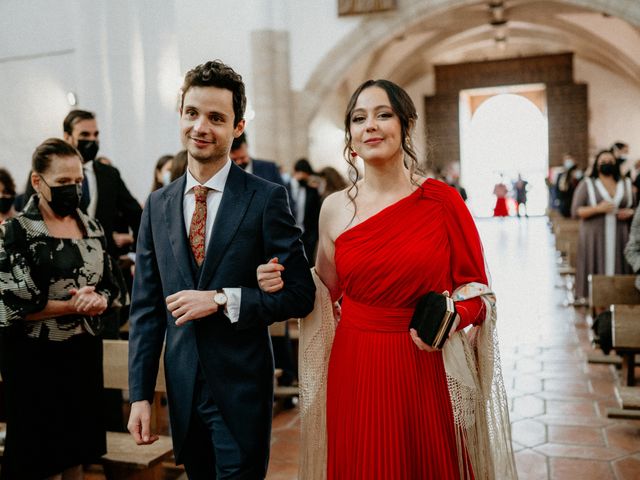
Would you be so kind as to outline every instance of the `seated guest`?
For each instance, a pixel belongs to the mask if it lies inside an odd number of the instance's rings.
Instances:
[[[320,177],[324,180],[319,188],[322,200],[324,199],[333,193],[347,188],[347,182],[339,172],[334,167],[326,167],[319,172]]]
[[[619,167],[613,154],[606,149],[597,154],[591,174],[578,184],[574,194],[571,211],[573,217],[581,220],[579,230],[576,270],[575,296],[579,302],[588,296],[588,275],[593,274],[615,275],[631,273],[631,269],[624,259],[623,252],[629,237],[629,229],[635,206],[630,178],[621,178]]]
[[[255,159],[249,155],[248,147],[245,132],[238,137],[234,139],[231,147],[230,156],[231,160],[246,171],[271,182],[284,185],[283,181],[277,166],[274,162]]]
[[[187,150],[180,150],[173,158],[171,169],[170,180],[172,182],[183,175],[185,173],[187,166]]]
[[[154,172],[154,179],[151,191],[155,191],[164,186],[168,185],[172,181],[171,177],[171,173],[173,164],[173,155],[162,155],[158,160],[155,167]]]
[[[629,240],[625,248],[624,253],[626,261],[627,261],[636,275],[635,285],[638,290],[640,290],[640,213],[640,209],[637,208],[632,221],[630,229]]]
[[[97,461],[107,450],[102,406],[103,392],[101,317],[109,308],[121,304],[123,287],[114,263],[106,251],[106,240],[101,226],[79,209],[83,178],[82,157],[74,147],[60,139],[49,139],[37,147],[33,155],[31,182],[36,193],[28,202],[22,212],[0,226],[0,367],[4,384],[7,413],[7,431],[1,475],[2,480],[38,480],[54,476],[68,480],[83,479],[82,465]]]
[[[10,173],[5,168],[0,168],[0,224],[15,214],[15,211],[13,206],[16,198],[15,183]]]

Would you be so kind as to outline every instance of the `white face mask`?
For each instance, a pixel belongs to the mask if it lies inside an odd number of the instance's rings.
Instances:
[[[574,161],[571,159],[565,159],[563,163],[564,167],[567,169],[569,169],[575,165]]]
[[[574,173],[575,178],[579,180],[580,179],[583,177],[583,173],[582,170],[576,170]]]
[[[162,184],[165,186],[170,184],[171,182],[171,172],[169,171],[166,171],[162,172]]]

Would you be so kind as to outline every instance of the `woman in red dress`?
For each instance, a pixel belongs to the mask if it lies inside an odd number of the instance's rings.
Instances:
[[[409,480],[474,478],[471,469],[460,458],[442,351],[433,349],[421,340],[409,324],[418,299],[429,291],[452,292],[459,286],[473,282],[487,284],[481,242],[471,215],[456,190],[439,181],[417,175],[417,157],[409,139],[418,117],[413,103],[404,90],[387,80],[366,81],[353,94],[345,115],[347,160],[352,166],[356,155],[364,160],[364,176],[347,189],[330,195],[323,204],[320,217],[320,240],[315,268],[319,278],[328,288],[333,301],[341,299],[342,311],[330,355],[326,398],[327,454],[327,478],[331,480]],[[452,332],[484,320],[484,303],[478,297],[456,303],[457,315]],[[271,263],[258,269],[259,284],[266,291],[276,291],[282,284],[276,264]]]
[[[508,189],[503,180],[503,176],[501,174],[500,180],[494,187],[493,193],[496,197],[496,203],[494,209],[494,217],[504,217],[509,216],[507,205],[507,201]]]

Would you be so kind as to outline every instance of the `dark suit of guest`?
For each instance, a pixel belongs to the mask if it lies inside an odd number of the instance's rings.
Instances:
[[[95,217],[101,224],[104,230],[107,241],[107,251],[114,256],[118,254],[118,249],[113,240],[113,232],[118,231],[119,224],[124,224],[131,229],[135,239],[137,237],[142,211],[140,204],[130,193],[122,179],[118,170],[110,165],[106,165],[94,160],[93,164],[96,180],[98,193]]]
[[[277,184],[284,185],[284,183],[280,174],[277,166],[274,162],[256,159],[251,158],[251,173],[259,177],[269,181]]]
[[[297,189],[291,190],[299,193],[299,189],[304,189],[304,205],[299,201],[300,195],[295,198],[297,210],[297,222],[303,229],[302,239],[307,257],[313,266],[315,256],[315,252],[319,237],[319,227],[318,223],[321,205],[321,198],[317,188],[308,185],[307,181],[300,181]]]
[[[274,322],[304,316],[312,310],[315,289],[299,238],[300,233],[288,208],[285,189],[254,176],[231,164],[203,263],[198,269],[191,250],[184,222],[183,200],[185,193],[186,175],[164,188],[152,193],[145,206],[137,246],[137,264],[132,297],[130,328],[129,384],[131,401],[152,400],[159,359],[166,333],[165,368],[174,450],[177,464],[195,459],[203,464],[204,471],[216,466],[215,453],[199,442],[193,415],[202,415],[199,404],[203,392],[211,397],[233,439],[249,460],[252,470],[232,478],[253,479],[264,478],[268,462],[272,413],[274,368],[268,325]],[[177,327],[163,299],[174,293],[188,289],[209,290],[238,287],[241,292],[239,319],[235,324],[222,312]],[[285,288],[274,294],[266,294],[257,287],[256,268],[276,256],[286,268],[283,274]],[[227,438],[219,441],[226,446]]]

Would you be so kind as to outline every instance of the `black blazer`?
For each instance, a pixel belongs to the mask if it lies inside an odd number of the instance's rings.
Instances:
[[[321,205],[321,199],[317,188],[309,186],[305,184],[304,186],[306,193],[304,206],[296,206],[296,208],[300,208],[304,207],[304,231],[302,236],[302,240],[305,248],[305,252],[312,266],[315,261],[315,252],[319,237],[319,227],[318,223]]]
[[[252,164],[253,174],[266,180],[282,185],[284,185],[284,183],[278,169],[277,165],[273,162],[264,160],[255,159],[251,159]]]
[[[137,237],[142,213],[142,209],[139,203],[130,193],[122,179],[118,169],[93,160],[93,168],[95,172],[98,194],[95,218],[100,222],[104,230],[107,241],[107,250],[112,256],[117,256],[119,251],[113,240],[112,234],[118,227],[123,225],[131,228],[135,239]]]
[[[199,364],[226,423],[243,450],[256,462],[264,462],[266,472],[269,448],[273,398],[273,357],[268,325],[274,322],[307,315],[313,308],[315,288],[299,237],[300,233],[288,208],[285,188],[248,174],[232,163],[203,265],[196,271],[185,227],[183,213],[183,196],[186,180],[185,176],[150,195],[144,209],[137,246],[137,257],[130,316],[129,384],[131,401],[152,400],[160,355],[166,333],[165,370],[174,448],[177,462],[181,463],[182,449],[192,412],[194,385]],[[163,300],[169,295],[185,289],[213,290],[225,287],[241,287],[240,321],[234,324],[221,312],[177,328]],[[275,256],[287,268],[283,273],[285,288],[274,294],[266,294],[257,287],[256,267]]]

